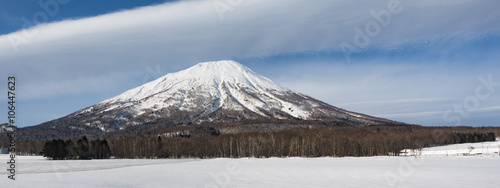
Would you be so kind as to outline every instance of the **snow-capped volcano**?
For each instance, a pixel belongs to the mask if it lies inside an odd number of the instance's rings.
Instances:
[[[273,90],[288,91],[270,80],[254,72],[248,68],[234,61],[227,60],[225,61],[217,61],[200,63],[185,70],[174,73],[168,74],[158,79],[128,91],[115,97],[109,99],[103,102],[121,102],[138,101],[159,93],[168,94],[175,94],[179,90],[188,92],[193,90],[189,88],[202,87],[202,91],[206,93],[215,94],[220,97],[224,94],[229,94],[220,90],[224,87],[230,86],[239,90],[241,88],[248,88],[256,91],[260,89],[269,90]]]
[[[111,131],[137,125],[150,124],[161,124],[165,126],[175,126],[185,124],[209,122],[232,122],[247,119],[277,119],[341,121],[356,125],[391,124],[395,122],[388,120],[369,116],[340,109],[302,94],[294,92],[280,86],[269,79],[254,72],[248,68],[234,61],[226,60],[200,63],[188,69],[166,75],[162,77],[97,104],[81,110],[61,119],[72,119],[72,122],[78,122],[79,127],[97,127],[104,131]]]
[[[278,98],[292,92],[276,84],[267,78],[260,75],[254,72],[248,68],[234,61],[216,61],[210,62],[200,63],[190,68],[179,72],[168,74],[156,80],[104,101],[99,104],[112,104],[109,109],[120,106],[124,103],[135,104],[133,110],[139,115],[143,114],[149,111],[173,107],[176,107],[169,114],[178,111],[186,111],[190,112],[190,118],[203,117],[219,109],[223,109],[235,111],[241,111],[248,110],[264,117],[276,117],[268,114],[270,110],[275,109],[286,111],[290,116],[300,119],[306,119],[309,115],[308,111],[301,102],[294,104]],[[279,119],[284,117],[275,116]]]

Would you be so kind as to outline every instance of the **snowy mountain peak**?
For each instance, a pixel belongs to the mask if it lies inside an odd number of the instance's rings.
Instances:
[[[203,62],[184,70],[175,73],[171,73],[161,77],[153,81],[133,89],[103,102],[103,103],[116,102],[124,102],[139,101],[144,99],[149,96],[169,90],[183,90],[199,86],[210,86],[209,90],[220,89],[225,85],[230,85],[237,88],[247,87],[256,90],[278,90],[285,91],[287,90],[276,84],[269,79],[254,72],[241,64],[231,60],[219,61]]]
[[[188,73],[194,76],[198,75],[201,79],[201,77],[207,79],[227,78],[225,77],[233,78],[237,78],[242,76],[242,73],[248,73],[253,72],[248,68],[234,61],[230,60],[224,60],[222,61],[215,61],[198,63],[198,64],[192,67],[185,70],[187,74]]]
[[[202,62],[190,68],[191,69],[199,69],[210,70],[215,72],[222,73],[229,71],[238,71],[249,70],[248,68],[239,63],[232,60],[222,60],[220,61],[216,61]]]
[[[280,86],[269,79],[234,61],[226,60],[200,63],[187,69],[174,73],[170,73],[155,80],[97,104],[74,113],[67,118],[78,118],[74,122],[79,122],[83,125],[98,128],[104,131],[111,131],[137,125],[148,124],[160,124],[164,126],[175,126],[184,124],[210,122],[232,122],[247,119],[276,119],[299,120],[319,120],[336,121],[359,125],[380,124],[392,123],[392,121],[340,109],[305,95],[293,92]]]

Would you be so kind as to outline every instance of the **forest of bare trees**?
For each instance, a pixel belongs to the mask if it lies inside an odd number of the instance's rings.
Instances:
[[[166,138],[158,137],[155,142],[153,138],[145,139],[137,139],[138,144],[145,144],[149,147],[154,147],[155,143],[158,149],[151,153],[139,151],[139,157],[144,158],[152,158],[156,157],[165,158],[179,158],[190,157],[201,158],[224,157],[283,157],[288,156],[311,157],[318,157],[329,156],[333,157],[358,156],[399,155],[401,150],[406,149],[412,149],[417,150],[425,147],[466,142],[472,142],[491,141],[495,140],[495,134],[492,132],[465,132],[455,133],[452,131],[438,131],[430,129],[422,130],[415,130],[402,128],[399,130],[382,131],[379,127],[377,131],[372,128],[343,128],[330,128],[314,129],[300,128],[275,132],[259,133],[249,133],[229,134],[217,136],[188,138],[181,137],[173,138]],[[138,140],[142,140],[148,143],[142,143]],[[118,153],[116,157],[120,157]]]
[[[500,132],[500,128],[492,127],[475,128],[471,127],[425,127],[409,125],[398,125],[394,126],[370,126],[366,127],[354,126],[311,128],[295,128],[269,132],[257,132],[230,134],[214,134],[206,136],[189,136],[189,135],[169,137],[164,134],[124,135],[109,135],[101,138],[88,136],[95,141],[88,142],[90,147],[99,145],[96,141],[105,140],[113,157],[118,158],[208,158],[223,157],[227,158],[250,157],[288,157],[292,156],[307,157],[318,157],[329,156],[333,157],[356,156],[400,155],[400,151],[404,149],[411,149],[416,150],[426,147],[450,144],[472,142],[493,141]],[[22,154],[38,154],[42,151],[44,144],[52,140],[20,140],[17,149]],[[74,147],[81,147],[81,139],[77,141],[73,138]]]

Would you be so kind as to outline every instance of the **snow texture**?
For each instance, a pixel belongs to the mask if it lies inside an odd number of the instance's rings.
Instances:
[[[500,164],[500,157],[498,153],[500,141],[471,144],[462,144],[424,149],[425,155],[416,157],[376,157],[314,158],[279,158],[257,159],[253,158],[231,159],[159,159],[155,160],[135,159],[121,159],[78,161],[53,161],[45,160],[41,157],[31,157],[17,156],[17,170],[16,180],[12,181],[7,178],[7,170],[0,171],[2,187],[35,187],[40,188],[81,187],[142,187],[146,188],[157,187],[327,187],[489,187],[493,188],[500,187],[500,182],[498,178],[498,168]],[[487,145],[489,150],[479,155],[467,156],[451,155],[450,150],[457,148],[466,148],[471,145],[477,149]],[[0,161],[8,161],[8,155],[0,155]],[[448,149],[448,157],[444,152]]]
[[[234,61],[228,60],[218,61],[200,63],[190,68],[174,73],[168,74],[153,81],[133,89],[127,91],[119,95],[99,103],[102,104],[112,104],[141,101],[134,110],[140,115],[150,109],[160,109],[172,106],[176,106],[178,110],[182,110],[204,112],[204,115],[211,113],[222,107],[230,110],[242,110],[245,108],[265,117],[267,115],[259,109],[265,109],[276,108],[282,110],[288,109],[290,115],[297,118],[305,118],[310,114],[300,106],[280,99],[274,95],[279,94],[290,93],[291,91],[280,86],[269,79],[252,71],[248,68]],[[118,105],[112,105],[103,111],[114,110]]]
[[[265,118],[278,119],[344,121],[359,125],[384,124],[395,123],[389,120],[369,116],[340,109],[302,94],[294,92],[282,87],[265,77],[234,61],[226,60],[200,63],[183,71],[168,74],[155,80],[72,114],[72,116],[80,119],[72,121],[99,128],[104,132],[112,131],[149,122],[156,122],[161,119],[167,119],[174,125],[190,123],[219,122],[246,119],[260,119]],[[98,119],[102,124],[96,123]]]

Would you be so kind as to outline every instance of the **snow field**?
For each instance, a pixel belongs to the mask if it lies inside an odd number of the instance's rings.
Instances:
[[[450,155],[450,149],[459,147],[460,152],[469,145],[479,146],[500,144],[500,141],[469,144],[460,144],[440,147],[426,148],[422,151],[422,156],[416,157],[356,157],[334,158],[277,158],[259,159],[253,158],[231,159],[158,159],[154,160],[138,159],[121,159],[78,161],[52,161],[46,160],[41,157],[33,157],[17,156],[16,167],[17,173],[15,181],[8,179],[6,170],[0,170],[0,181],[3,187],[132,187],[259,187],[500,187],[499,169],[500,163],[500,156],[491,149],[490,153],[486,152],[480,155],[466,156]],[[8,155],[0,155],[0,161],[7,161]],[[448,151],[448,156],[442,153],[443,149]]]

